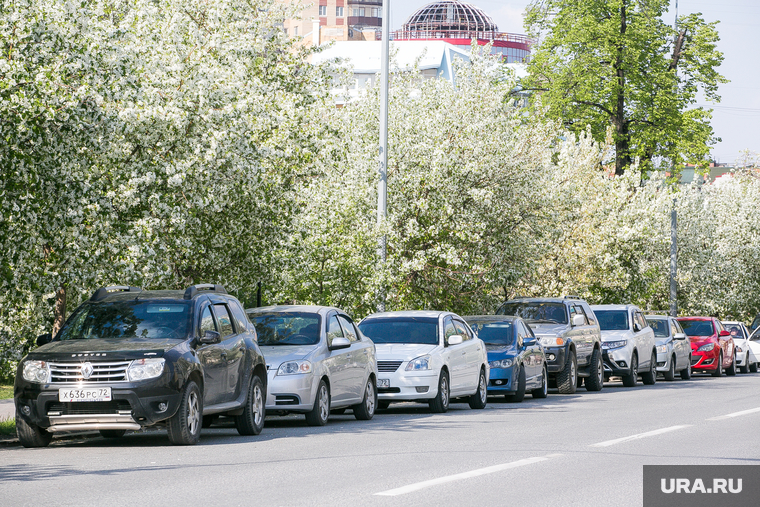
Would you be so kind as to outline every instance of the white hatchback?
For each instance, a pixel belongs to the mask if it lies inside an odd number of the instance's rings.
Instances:
[[[489,372],[486,347],[459,315],[448,312],[418,311],[376,313],[364,319],[359,325],[360,331],[375,343],[378,368],[378,408],[386,408],[390,402],[409,401],[427,402],[432,412],[445,413],[452,399],[465,398],[471,407],[480,409],[486,407]]]

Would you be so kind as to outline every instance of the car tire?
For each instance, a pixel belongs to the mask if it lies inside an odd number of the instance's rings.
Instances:
[[[692,376],[691,361],[691,356],[690,356],[687,361],[687,367],[681,370],[680,372],[680,376],[682,380],[690,380]]]
[[[236,428],[239,434],[245,436],[259,435],[263,429],[265,417],[265,400],[266,396],[263,382],[257,374],[252,376],[246,403],[243,409],[243,413],[235,417]]]
[[[526,375],[524,367],[520,365],[517,376],[517,389],[515,393],[505,395],[505,401],[514,403],[522,402],[525,396],[526,388]]]
[[[542,375],[542,387],[532,390],[531,394],[533,398],[538,398],[542,399],[547,397],[548,393],[548,378],[547,369],[544,364]]]
[[[575,394],[577,387],[577,359],[574,351],[571,351],[567,357],[565,366],[562,371],[557,374],[557,386],[560,394]]]
[[[364,396],[362,402],[352,407],[354,415],[357,420],[371,420],[374,416],[377,405],[377,393],[376,382],[372,376],[370,376],[364,390]]]
[[[19,441],[24,447],[29,448],[45,447],[49,445],[53,437],[52,433],[49,432],[38,426],[28,422],[22,418],[17,409],[15,418],[16,426],[16,430]]]
[[[749,371],[752,373],[757,373],[758,371],[758,364],[756,363],[752,363],[749,367]]]
[[[665,380],[668,381],[673,381],[675,378],[676,365],[675,363],[676,359],[674,354],[670,359],[670,366],[668,370],[669,371],[664,372],[663,375]]]
[[[637,385],[638,377],[638,355],[634,351],[631,361],[630,374],[622,376],[623,385],[626,387],[634,387]]]
[[[479,374],[478,387],[477,391],[469,397],[468,403],[471,409],[484,409],[487,404],[487,385],[485,371],[482,367]]]
[[[650,368],[648,372],[642,374],[642,380],[643,384],[648,385],[655,385],[657,377],[656,364],[656,354],[657,353],[653,352],[650,361]]]
[[[330,397],[329,388],[324,380],[320,380],[312,410],[305,414],[306,421],[309,426],[324,426],[328,421],[330,413]]]
[[[734,354],[731,365],[726,369],[726,375],[729,376],[735,376],[737,373],[736,361],[736,357]]]
[[[604,383],[604,371],[601,350],[599,349],[595,349],[591,357],[591,365],[589,369],[589,376],[585,380],[586,391],[601,391]]]
[[[200,437],[202,422],[202,400],[199,388],[194,381],[189,381],[182,392],[182,396],[178,410],[168,421],[167,426],[168,436],[171,443],[177,445],[192,445],[197,443]]]
[[[104,438],[112,439],[119,438],[123,437],[126,433],[126,430],[99,430],[100,435]]]
[[[723,356],[722,351],[719,356],[716,370],[712,373],[713,378],[714,377],[722,377],[723,375],[723,369],[722,364],[723,360]]]
[[[744,365],[740,366],[739,369],[740,373],[745,374],[749,373],[750,369],[749,360],[749,354],[747,353],[745,357]]]
[[[448,376],[446,372],[442,371],[439,377],[438,388],[438,392],[435,398],[429,401],[429,407],[432,413],[444,413],[448,410],[450,397],[449,382]]]

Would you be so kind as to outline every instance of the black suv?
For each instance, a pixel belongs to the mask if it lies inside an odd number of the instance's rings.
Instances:
[[[238,300],[229,295],[221,285],[193,285],[184,291],[144,291],[139,288],[122,286],[101,288],[72,314],[56,336],[41,335],[36,342],[40,347],[27,355],[18,365],[14,389],[17,434],[24,447],[41,447],[50,444],[53,433],[97,429],[105,437],[118,438],[127,431],[155,425],[165,425],[171,442],[175,444],[194,444],[198,442],[202,425],[214,415],[234,416],[238,432],[243,435],[258,435],[263,428],[267,378],[265,361],[256,342],[256,333]]]
[[[556,387],[561,394],[573,394],[584,381],[587,391],[598,391],[602,389],[604,380],[600,328],[596,317],[587,302],[575,296],[565,296],[561,298],[517,298],[503,303],[496,312],[497,315],[512,315],[520,317],[529,325],[545,349],[550,387]]]

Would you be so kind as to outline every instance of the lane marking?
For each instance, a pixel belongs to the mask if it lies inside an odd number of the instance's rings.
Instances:
[[[606,441],[589,445],[592,447],[606,447],[622,443],[640,439],[675,431],[692,426],[693,425],[677,425],[643,433]]]
[[[707,419],[709,421],[714,421],[737,417],[754,413],[760,412],[760,407],[756,408],[750,409],[729,414],[715,417]]]
[[[402,487],[381,492],[374,494],[377,496],[397,496],[417,491],[426,488],[442,484],[480,476],[529,465],[562,456],[562,454],[552,454],[544,457],[534,457],[503,464],[487,467],[453,475],[447,476],[412,484]]]

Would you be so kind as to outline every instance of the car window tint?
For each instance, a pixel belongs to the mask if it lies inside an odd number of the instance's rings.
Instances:
[[[450,317],[446,317],[444,321],[445,338],[448,339],[449,337],[457,334],[457,332]]]
[[[461,335],[464,341],[470,340],[472,337],[469,332],[466,325],[462,322],[454,318],[454,324],[456,328],[456,332]]]
[[[234,334],[234,330],[229,312],[225,304],[214,304],[214,312],[217,318],[219,324],[220,332],[223,338]]]
[[[597,323],[595,318],[594,313],[589,306],[585,303],[581,303],[581,307],[582,307],[586,316],[587,320],[590,325],[596,325],[596,322]]]
[[[646,319],[649,326],[653,329],[655,337],[663,338],[668,337],[668,321],[664,319],[659,318],[655,319]]]
[[[581,305],[574,305],[573,307],[575,311],[576,314],[581,315],[584,317],[584,324],[587,325],[589,324],[589,320],[586,315],[586,313]]]
[[[599,323],[601,330],[629,330],[628,317],[628,313],[623,310],[596,310],[595,313]]]
[[[334,315],[329,318],[328,323],[328,327],[327,338],[328,344],[331,344],[333,339],[338,337],[342,337],[344,336],[338,320],[336,315]]]
[[[340,315],[338,317],[344,333],[347,338],[348,338],[350,342],[357,342],[358,340],[357,336],[352,323],[347,320],[344,316]]]
[[[692,320],[682,320],[684,321],[679,321],[688,336],[712,336],[715,332],[714,326],[712,321]]]
[[[237,328],[240,332],[244,332],[250,329],[253,326],[250,326],[250,321],[246,315],[242,307],[237,302],[231,301],[228,308],[231,312],[235,322]]]
[[[672,337],[676,335],[675,334],[679,333],[679,329],[678,326],[677,321],[673,320],[669,320],[670,324],[670,329]],[[656,335],[656,330],[655,333]]]
[[[211,312],[210,306],[206,306],[203,311],[201,317],[199,329],[200,333],[200,336],[203,336],[207,330],[210,331],[218,331]]]

